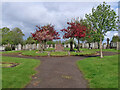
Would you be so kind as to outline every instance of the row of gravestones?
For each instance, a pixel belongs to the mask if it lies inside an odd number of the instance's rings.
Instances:
[[[28,44],[21,46],[23,45],[19,44],[17,46],[16,44],[15,50],[37,50],[38,48],[38,50],[42,47],[41,44]],[[120,42],[115,43],[111,42],[110,45],[105,44],[107,43],[103,44],[103,49],[112,48],[117,48],[115,49],[120,50]],[[80,43],[80,47],[85,48],[89,48],[89,46],[91,47],[90,48],[94,49],[98,49],[98,43],[96,42],[94,43],[90,43],[91,44],[89,45],[89,43],[84,43]],[[2,45],[4,46],[0,46],[0,50],[5,50],[6,45]],[[51,44],[52,45],[47,45],[44,47],[49,48],[53,48],[55,47]],[[70,48],[70,44],[64,44],[63,47],[67,47]],[[73,43],[73,48],[75,48],[76,47]],[[11,46],[11,45],[10,44],[10,46]],[[56,45],[55,46],[56,48]]]
[[[37,50],[41,49],[42,45],[40,44],[27,44],[22,46],[21,44],[18,44],[15,49],[16,50]],[[53,47],[52,43],[51,45],[42,46],[48,48],[53,48]]]

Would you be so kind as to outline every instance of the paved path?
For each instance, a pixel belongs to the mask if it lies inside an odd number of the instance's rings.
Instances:
[[[76,62],[77,60],[81,60],[87,57],[79,56],[75,56],[59,57],[36,57],[24,56],[16,54],[7,55],[9,54],[5,55],[6,56],[18,57],[25,58],[32,58],[41,60],[41,65],[36,68],[37,72],[37,74],[32,77],[32,81],[24,88],[87,88],[89,87],[88,84],[87,80],[84,79],[82,74],[77,67]],[[107,55],[113,55],[118,53],[108,53],[105,52],[102,54]]]

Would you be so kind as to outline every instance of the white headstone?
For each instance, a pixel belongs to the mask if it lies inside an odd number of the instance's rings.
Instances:
[[[21,50],[21,44],[18,44],[18,50]]]
[[[70,44],[68,44],[68,48],[70,48]]]

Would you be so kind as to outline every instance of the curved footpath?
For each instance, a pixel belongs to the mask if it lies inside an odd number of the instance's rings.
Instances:
[[[87,57],[81,56],[73,56],[57,57],[37,57],[25,56],[18,54],[6,54],[6,55],[4,54],[3,56],[17,57],[24,58],[31,58],[41,60],[41,65],[36,68],[37,72],[37,74],[32,77],[32,81],[24,88],[86,88],[90,87],[88,85],[88,81],[84,79],[82,74],[79,70],[76,64],[77,59],[78,60],[81,60]],[[102,54],[107,55],[114,55],[118,53],[113,52],[105,52]]]

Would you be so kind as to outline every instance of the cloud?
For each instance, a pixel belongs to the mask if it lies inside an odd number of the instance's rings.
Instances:
[[[55,29],[58,31],[63,28],[67,26],[66,22],[72,19],[73,18],[80,17],[84,18],[86,13],[89,14],[92,10],[92,8],[97,6],[97,5],[101,3],[102,2],[5,2],[1,5],[3,5],[2,12],[3,10],[2,15],[3,27],[6,26],[10,28],[18,27],[22,30],[25,35],[25,39],[26,38],[30,35],[30,33],[35,31],[35,25],[42,25],[51,24],[55,25]],[[114,3],[110,3],[111,5],[114,4],[113,7],[113,9],[116,4]]]

